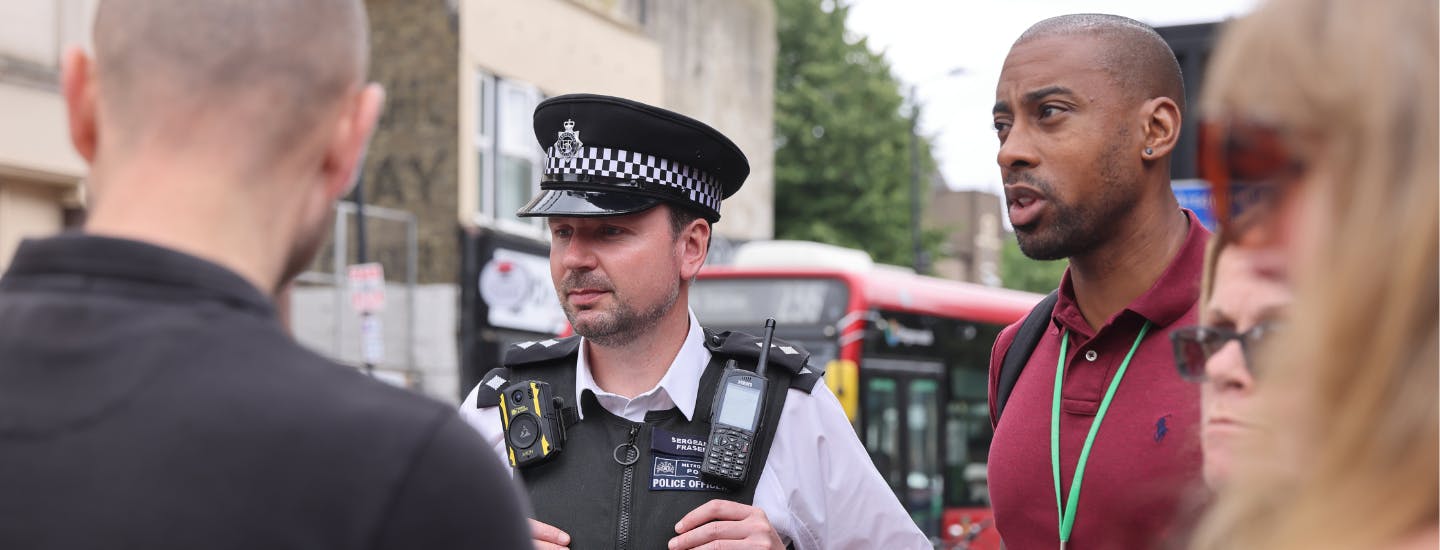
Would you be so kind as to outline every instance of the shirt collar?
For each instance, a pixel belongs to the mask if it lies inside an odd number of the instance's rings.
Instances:
[[[1165,327],[1179,320],[1196,305],[1200,291],[1200,274],[1203,268],[1205,249],[1211,234],[1200,222],[1193,212],[1187,209],[1182,209],[1188,220],[1188,230],[1185,240],[1180,249],[1162,274],[1147,291],[1130,303],[1121,313],[1129,311],[1142,317],[1158,327]],[[1070,272],[1068,267],[1062,277],[1053,320],[1059,327],[1077,333],[1089,335],[1093,332],[1080,311],[1076,300]],[[1114,321],[1120,314],[1107,321],[1107,325]]]
[[[661,380],[651,389],[635,397],[632,401],[653,402],[650,410],[664,410],[674,405],[688,420],[692,419],[696,403],[700,379],[711,358],[710,352],[704,345],[704,332],[691,309],[688,316],[689,328],[684,343]],[[577,354],[575,403],[579,403],[583,392],[588,390],[597,395],[616,395],[600,389],[594,380],[588,364],[588,354],[583,337]],[[583,419],[583,407],[577,407],[579,414]]]
[[[44,239],[27,240],[21,243],[6,274],[6,278],[43,277],[57,275],[76,275],[98,279],[122,280],[165,288],[165,294],[214,299],[273,318],[276,313],[271,299],[238,274],[218,264],[170,249],[139,241],[72,232]]]

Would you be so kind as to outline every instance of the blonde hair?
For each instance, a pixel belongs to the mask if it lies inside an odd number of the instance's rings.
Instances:
[[[1436,0],[1388,0],[1372,1],[1272,0],[1227,27],[1212,62],[1200,108],[1209,116],[1238,116],[1273,124],[1293,138],[1291,145],[1312,172],[1300,184],[1307,199],[1305,238],[1320,244],[1304,255],[1305,265],[1290,266],[1298,289],[1288,330],[1263,358],[1267,374],[1258,387],[1265,425],[1272,427],[1238,468],[1197,531],[1194,549],[1370,548],[1393,543],[1435,526],[1440,512],[1440,408],[1437,404],[1440,314],[1440,170],[1437,166],[1437,90],[1440,36]]]
[[[1217,265],[1220,255],[1227,246],[1227,240],[1218,227],[1216,232],[1212,235],[1206,247],[1202,273],[1199,302],[1201,311],[1203,316],[1213,295]]]

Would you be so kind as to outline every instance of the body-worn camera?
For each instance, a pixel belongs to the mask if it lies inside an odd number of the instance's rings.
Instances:
[[[555,456],[562,450],[565,438],[564,425],[560,412],[563,408],[563,400],[554,395],[552,387],[547,383],[535,380],[523,380],[501,389],[500,408],[510,464],[514,467],[523,467],[543,462]]]

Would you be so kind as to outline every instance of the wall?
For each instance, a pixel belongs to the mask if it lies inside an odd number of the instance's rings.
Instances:
[[[936,189],[932,193],[924,215],[924,227],[945,232],[945,241],[942,248],[943,256],[932,263],[935,274],[941,277],[996,286],[1000,284],[999,265],[1002,243],[1001,198],[997,195],[979,191],[954,191],[947,189]]]
[[[774,121],[774,76],[777,47],[775,8],[770,0],[648,0],[642,8],[645,32],[659,41],[664,53],[664,106],[708,123],[732,139],[746,155],[752,170],[740,192],[723,203],[721,222],[715,226],[717,234],[740,241],[774,238]]]
[[[384,358],[377,367],[376,371],[390,380],[403,379],[408,386],[441,400],[457,403],[459,394],[459,364],[454,336],[458,299],[456,285],[419,285],[410,297],[404,284],[386,284],[386,308],[382,315]],[[299,342],[323,355],[357,367],[362,363],[359,317],[351,311],[347,293],[338,294],[332,287],[296,287],[290,297],[292,331]],[[407,299],[414,299],[414,316],[407,308]]]
[[[551,96],[579,91],[621,96],[652,104],[661,104],[665,98],[662,77],[659,71],[662,53],[659,46],[632,24],[578,4],[561,0],[529,0],[522,2],[503,0],[465,0],[461,6],[465,68],[482,67],[500,76],[527,81]]]
[[[28,238],[41,237],[55,233],[63,227],[62,195],[63,190],[57,186],[11,179],[0,178],[0,272],[7,266],[21,240]]]
[[[474,151],[479,105],[476,72],[481,69],[499,77],[533,84],[546,96],[583,92],[621,96],[656,105],[664,105],[660,46],[623,17],[564,0],[528,0],[520,3],[503,0],[465,0],[460,3],[461,54],[457,67],[459,79],[460,130],[458,136],[461,151]],[[466,154],[460,159],[458,215],[465,224],[494,223],[474,216],[480,205],[479,168],[474,154]]]
[[[21,238],[46,236],[63,228],[65,208],[79,205],[81,195],[79,183],[87,168],[70,146],[65,106],[59,92],[60,53],[71,44],[86,44],[96,0],[55,0],[43,2],[0,2],[0,270],[4,270]]]
[[[386,108],[370,147],[364,166],[365,202],[406,211],[418,216],[418,283],[455,283],[459,270],[456,238],[458,222],[455,216],[459,154],[459,110],[455,69],[458,59],[458,15],[445,0],[368,0],[372,47],[371,78],[386,87]],[[400,258],[381,258],[388,265],[404,265]],[[403,251],[401,247],[376,248],[380,250]]]

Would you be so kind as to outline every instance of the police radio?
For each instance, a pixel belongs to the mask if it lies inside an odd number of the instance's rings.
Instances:
[[[560,412],[563,408],[563,399],[555,396],[549,383],[535,380],[524,380],[505,387],[501,392],[499,402],[510,464],[514,467],[522,467],[543,462],[557,455],[562,449],[565,438],[564,425]]]
[[[733,359],[727,362],[711,412],[711,429],[701,468],[702,479],[732,488],[744,485],[758,429],[763,419],[767,384],[765,373],[775,328],[774,318],[766,320],[763,342],[755,372],[739,369]]]

